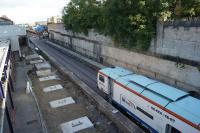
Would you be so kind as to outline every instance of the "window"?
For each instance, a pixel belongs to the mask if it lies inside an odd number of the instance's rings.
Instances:
[[[137,106],[137,110],[141,112],[148,117],[153,120],[153,116],[148,113],[142,109],[138,107]]]
[[[99,75],[99,80],[104,83],[104,77],[101,75]]]
[[[181,133],[179,130],[168,124],[167,123],[166,129],[166,133]]]

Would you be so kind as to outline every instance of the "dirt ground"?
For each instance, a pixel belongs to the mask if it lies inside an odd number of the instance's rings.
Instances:
[[[60,126],[60,124],[66,122],[85,116],[87,116],[91,121],[94,125],[94,128],[84,129],[86,130],[79,131],[79,133],[116,133],[120,132],[116,126],[104,115],[98,110],[93,102],[86,96],[84,94],[79,87],[72,82],[68,77],[65,77],[61,74],[56,71],[56,69],[52,68],[52,71],[56,72],[54,73],[59,76],[60,80],[42,81],[42,82],[37,79],[40,78],[36,76],[34,68],[29,74],[30,79],[31,77],[33,87],[33,91],[35,92],[39,105],[47,127],[49,133],[62,133]],[[67,97],[71,97],[75,100],[76,104],[67,105],[62,107],[56,108],[51,108],[49,102],[55,100],[61,99]],[[57,85],[55,84],[60,84],[62,85],[64,89],[58,90],[51,92],[43,92],[43,88],[48,86]],[[22,51],[26,55],[33,53],[27,48]]]

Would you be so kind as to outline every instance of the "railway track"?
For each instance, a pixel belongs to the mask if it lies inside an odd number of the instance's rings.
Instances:
[[[84,64],[79,61],[75,59],[74,59],[68,55],[65,54],[50,46],[43,40],[38,40],[37,43],[37,47],[39,47],[41,49],[46,51],[47,52],[56,59],[59,63],[61,65],[68,69],[68,70],[72,72],[77,76],[90,87],[96,90],[97,90],[96,86],[97,78],[97,74],[96,70],[91,68],[85,64]]]
[[[90,68],[91,67],[70,56],[61,52],[48,44],[45,40],[35,40],[34,42],[36,43],[38,48],[45,51],[51,56],[55,58],[60,65],[64,67],[68,70],[70,71],[79,78],[91,88],[104,98],[105,100],[109,102],[109,100],[107,96],[99,90],[97,88],[97,73],[96,69]],[[120,108],[114,104],[113,105],[117,108],[132,121],[138,125],[139,127],[143,129],[143,131],[148,133],[149,131],[141,125],[138,123],[137,123],[135,119],[129,117],[129,115]]]

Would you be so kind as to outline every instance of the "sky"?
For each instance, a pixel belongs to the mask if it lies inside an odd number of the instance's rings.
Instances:
[[[0,0],[0,16],[5,15],[17,24],[32,23],[32,22],[41,21],[46,21],[47,19],[48,18],[52,16],[62,15],[62,10],[65,5],[70,1],[68,0]]]

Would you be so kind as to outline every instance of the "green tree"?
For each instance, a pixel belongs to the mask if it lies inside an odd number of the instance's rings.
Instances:
[[[75,32],[82,32],[86,34],[88,33],[88,30],[93,29],[91,28],[100,29],[101,26],[99,25],[102,23],[100,17],[101,16],[100,5],[96,0],[71,0],[71,2],[64,8],[63,13],[63,20],[67,29],[73,30]]]
[[[200,0],[71,0],[69,4],[63,9],[63,20],[67,29],[71,30],[75,32],[83,33],[87,34],[89,30],[93,29],[99,32],[112,37],[116,44],[120,44],[120,46],[128,48],[132,48],[141,50],[145,50],[149,47],[151,39],[155,36],[156,32],[156,24],[158,20],[163,21],[170,19],[179,19],[183,17],[192,17],[200,15]]]

